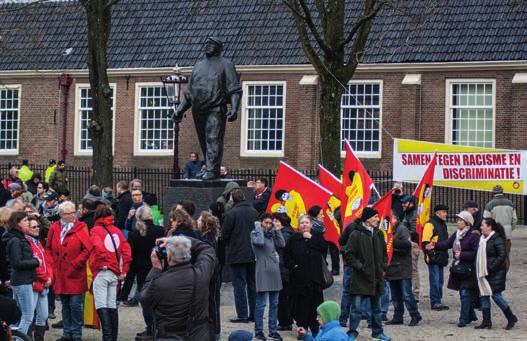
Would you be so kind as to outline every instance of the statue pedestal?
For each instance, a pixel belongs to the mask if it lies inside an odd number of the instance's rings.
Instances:
[[[253,201],[253,189],[247,187],[247,180],[233,179],[220,179],[208,181],[200,180],[194,180],[172,179],[169,186],[165,192],[164,199],[164,205],[163,209],[164,215],[164,224],[166,227],[169,223],[168,215],[173,205],[181,200],[190,200],[194,202],[196,206],[196,212],[193,218],[197,220],[202,210],[208,210],[211,203],[216,201],[216,200],[223,192],[225,187],[228,182],[236,182],[244,190],[247,201]]]

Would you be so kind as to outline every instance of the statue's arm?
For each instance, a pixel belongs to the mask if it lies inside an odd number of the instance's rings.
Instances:
[[[231,109],[227,114],[227,118],[229,122],[235,121],[237,118],[237,114],[240,104],[241,97],[241,93],[239,92],[235,92],[237,93],[232,93],[230,98],[231,102]]]
[[[181,102],[177,108],[172,116],[172,120],[175,121],[181,121],[182,118],[184,113],[192,106],[191,101],[188,100],[186,95],[185,94],[182,98]]]

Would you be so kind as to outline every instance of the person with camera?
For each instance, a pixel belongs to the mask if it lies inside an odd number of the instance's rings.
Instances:
[[[205,242],[183,236],[176,236],[158,240],[158,244],[151,253],[152,268],[141,291],[140,302],[154,310],[154,335],[157,340],[171,340],[202,341],[211,340],[211,335],[208,326],[209,285],[217,261],[214,248]]]

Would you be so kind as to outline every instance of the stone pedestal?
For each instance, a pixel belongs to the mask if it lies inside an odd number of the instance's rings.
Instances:
[[[244,191],[248,201],[252,201],[254,196],[253,189],[247,187],[247,181],[238,179],[221,179],[209,181],[197,180],[192,180],[172,179],[169,186],[165,192],[163,212],[164,212],[164,224],[166,227],[169,221],[168,215],[173,204],[174,204],[181,200],[190,200],[194,202],[196,206],[196,212],[193,218],[197,219],[202,210],[207,210],[212,202],[215,202],[218,197],[223,193],[225,186],[228,182],[236,182]]]

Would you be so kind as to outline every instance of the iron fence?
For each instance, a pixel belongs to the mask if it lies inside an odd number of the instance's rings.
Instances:
[[[146,168],[130,167],[126,168],[118,167],[114,169],[114,185],[120,181],[129,181],[133,179],[142,179],[144,191],[157,193],[160,208],[163,208],[164,193],[172,176],[172,168]],[[446,204],[450,207],[449,216],[452,220],[456,213],[463,209],[463,204],[469,200],[474,200],[483,208],[492,197],[492,193],[488,192],[472,190],[441,187],[436,186],[432,192],[432,205],[439,203]],[[67,166],[66,171],[69,181],[71,199],[78,203],[82,198],[91,184],[92,174],[92,167]],[[276,178],[276,169],[234,169],[229,171],[230,178],[238,179],[255,180],[259,178],[266,178],[272,188]],[[380,195],[391,189],[393,185],[392,171],[371,171],[370,174]],[[524,222],[527,217],[527,196],[513,195],[506,195],[514,204],[520,220]],[[47,165],[35,164],[29,166],[36,173],[44,174]],[[13,164],[0,164],[0,176],[5,177]],[[403,183],[405,193],[412,193],[417,185],[412,183]],[[302,170],[305,175],[313,179],[318,177],[318,170]]]

